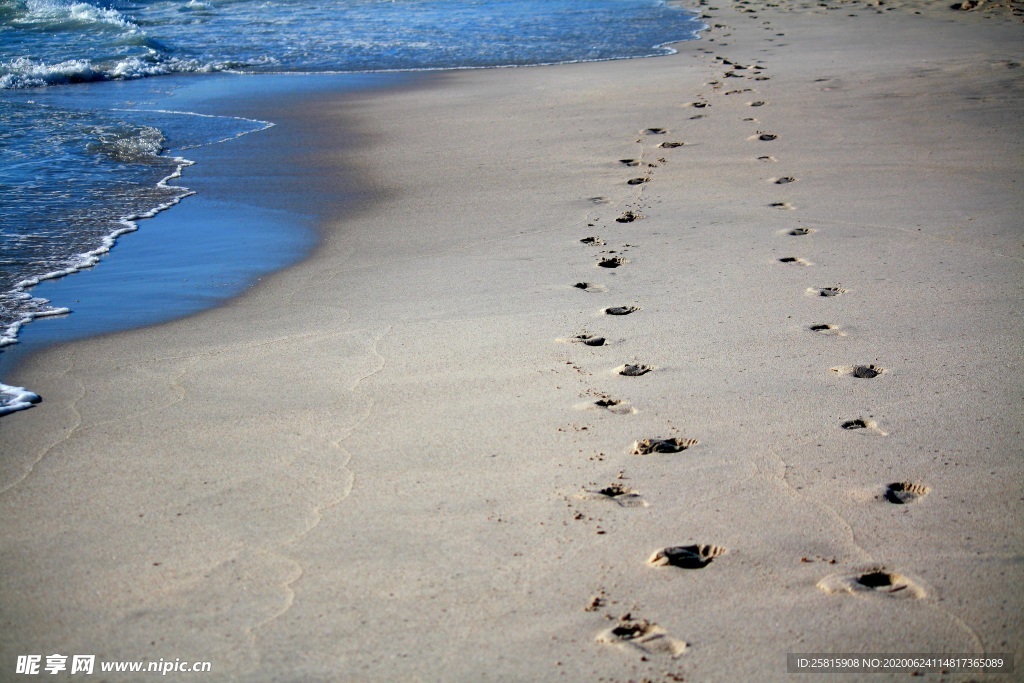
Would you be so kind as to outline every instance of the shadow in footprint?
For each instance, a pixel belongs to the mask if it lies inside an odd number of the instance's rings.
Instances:
[[[688,449],[700,443],[696,439],[674,438],[667,439],[646,439],[635,441],[630,449],[630,453],[634,455],[645,455],[657,453],[678,453]]]
[[[613,398],[609,396],[602,396],[592,403],[587,404],[587,408],[596,408],[605,410],[616,415],[634,415],[638,412],[630,401]]]
[[[813,229],[803,227],[799,227],[788,231],[787,235],[794,236],[805,236],[815,232]]]
[[[780,263],[796,265],[807,266],[813,265],[808,261],[800,257],[784,257],[778,259]]]
[[[882,431],[875,420],[862,418],[855,419],[846,421],[841,423],[841,428],[847,431],[860,431],[877,435],[886,436],[886,432]]]
[[[630,210],[626,210],[622,215],[615,219],[618,223],[629,223],[634,221],[642,217],[639,213],[634,212]]]
[[[648,503],[640,496],[638,492],[620,484],[615,483],[600,489],[585,490],[582,498],[589,499],[599,499],[613,502],[622,507],[630,508],[647,507]]]
[[[599,246],[607,244],[602,238],[594,236],[589,236],[584,238],[580,239],[580,242],[586,245],[591,246]]]
[[[585,334],[581,334],[568,338],[561,338],[556,341],[564,342],[581,343],[588,346],[595,347],[605,346],[607,340],[603,337]]]
[[[809,288],[806,291],[809,295],[825,297],[835,297],[840,296],[848,292],[848,290],[838,287],[829,286],[831,287]]]
[[[715,545],[699,544],[697,545],[666,547],[655,551],[647,561],[649,565],[658,567],[671,566],[686,569],[700,569],[705,567],[718,557],[722,556],[727,552],[726,548]]]
[[[649,182],[650,179],[646,177],[640,177],[638,178],[634,178],[627,181],[627,184],[632,185],[637,185]]]
[[[574,408],[578,410],[601,410],[610,412],[619,415],[627,415],[636,414],[638,411],[630,402],[612,398],[608,396],[602,396],[597,400],[592,402],[590,401],[574,405]]]
[[[665,655],[674,658],[682,654],[687,649],[687,643],[671,636],[662,628],[645,620],[633,620],[630,615],[624,615],[617,625],[599,634],[596,639],[598,643],[616,646],[642,656],[651,655]]]
[[[635,377],[644,375],[650,372],[654,369],[653,366],[642,364],[626,364],[616,369],[617,374],[625,376]]]
[[[831,371],[841,375],[848,376],[855,378],[866,379],[870,379],[875,378],[886,372],[886,369],[875,365],[856,365],[854,366],[839,366],[831,368]]]
[[[609,258],[604,258],[596,264],[600,267],[612,269],[617,268],[629,262],[628,260],[620,257],[611,257]]]
[[[890,588],[894,586],[894,575],[887,572],[880,571],[876,571],[864,574],[856,578],[856,582],[863,586],[873,589],[886,588]]]
[[[906,482],[890,483],[883,494],[884,499],[890,503],[899,505],[910,504],[916,502],[925,496],[930,492],[930,488],[925,485]]]
[[[606,286],[599,284],[584,282],[579,282],[572,286],[583,291],[592,292],[604,292],[608,291]]]
[[[924,589],[915,581],[904,575],[890,571],[883,567],[872,567],[845,574],[836,574],[830,575],[818,582],[817,587],[827,594],[848,593],[858,595],[868,595],[875,594],[887,597],[900,598],[921,598],[926,596]]]
[[[850,373],[854,378],[875,378],[884,372],[884,368],[873,365],[858,365],[853,367]]]
[[[603,309],[603,313],[607,315],[618,316],[625,316],[641,310],[639,307],[631,306],[620,306],[616,307],[611,307]]]
[[[634,167],[639,166],[640,161],[635,159],[621,159],[619,162],[627,166]]]

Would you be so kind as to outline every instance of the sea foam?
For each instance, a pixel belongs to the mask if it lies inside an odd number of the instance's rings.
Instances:
[[[22,387],[16,387],[0,383],[0,415],[4,415],[29,408],[42,400],[38,395]]]

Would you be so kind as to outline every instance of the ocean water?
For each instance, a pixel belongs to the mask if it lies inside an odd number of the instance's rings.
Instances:
[[[181,202],[199,202],[188,187],[188,170],[199,150],[234,142],[272,127],[274,122],[156,107],[157,95],[183,78],[228,78],[225,74],[352,73],[500,67],[644,57],[668,53],[667,43],[696,38],[703,26],[696,14],[662,0],[140,0],[130,1],[0,0],[0,357],[46,319],[85,314],[76,306],[40,295],[49,281],[102,265],[120,239]],[[39,398],[28,389],[4,385],[0,376],[0,415],[30,406]],[[194,307],[209,306],[238,291],[233,288],[200,300]],[[139,325],[191,311],[153,311]],[[184,248],[166,248],[164,260],[191,258]],[[288,264],[270,259],[262,268],[278,268]],[[137,80],[153,87],[117,87]],[[304,248],[278,250],[300,258]],[[281,216],[260,219],[289,223]],[[309,242],[308,233],[294,239]]]

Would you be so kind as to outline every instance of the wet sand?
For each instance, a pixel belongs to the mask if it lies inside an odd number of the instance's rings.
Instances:
[[[711,30],[669,58],[439,74],[401,91],[312,100],[239,103],[239,116],[274,109],[276,125],[316,131],[305,160],[331,203],[330,178],[358,178],[369,201],[327,226],[316,253],[223,307],[178,322],[56,347],[29,360],[11,379],[42,394],[43,404],[0,420],[3,453],[0,544],[0,649],[6,672],[18,654],[96,654],[99,660],[210,660],[213,680],[279,681],[628,680],[784,680],[787,653],[1016,653],[1022,641],[1021,263],[1022,27],[1020,13],[1000,5],[958,12],[939,2],[703,5]],[[1007,680],[1004,674],[950,674],[942,680]]]

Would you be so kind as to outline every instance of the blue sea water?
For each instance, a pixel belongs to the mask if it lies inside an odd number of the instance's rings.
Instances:
[[[48,281],[98,266],[122,236],[146,226],[146,221],[183,201],[197,203],[188,187],[188,170],[201,149],[235,142],[270,128],[273,121],[162,108],[145,88],[117,88],[118,84],[143,80],[170,88],[185,74],[307,73],[355,73],[514,66],[644,57],[668,53],[667,43],[696,38],[703,25],[694,13],[660,0],[0,0],[0,356],[30,332],[32,320],[64,316],[80,308],[39,295]],[[29,391],[0,383],[0,415],[24,407],[39,399]],[[143,323],[184,313],[155,311]],[[168,258],[189,259],[187,252],[165,248]],[[300,258],[303,248],[277,250]],[[213,305],[215,295],[195,306]],[[270,260],[265,268],[287,265]]]

